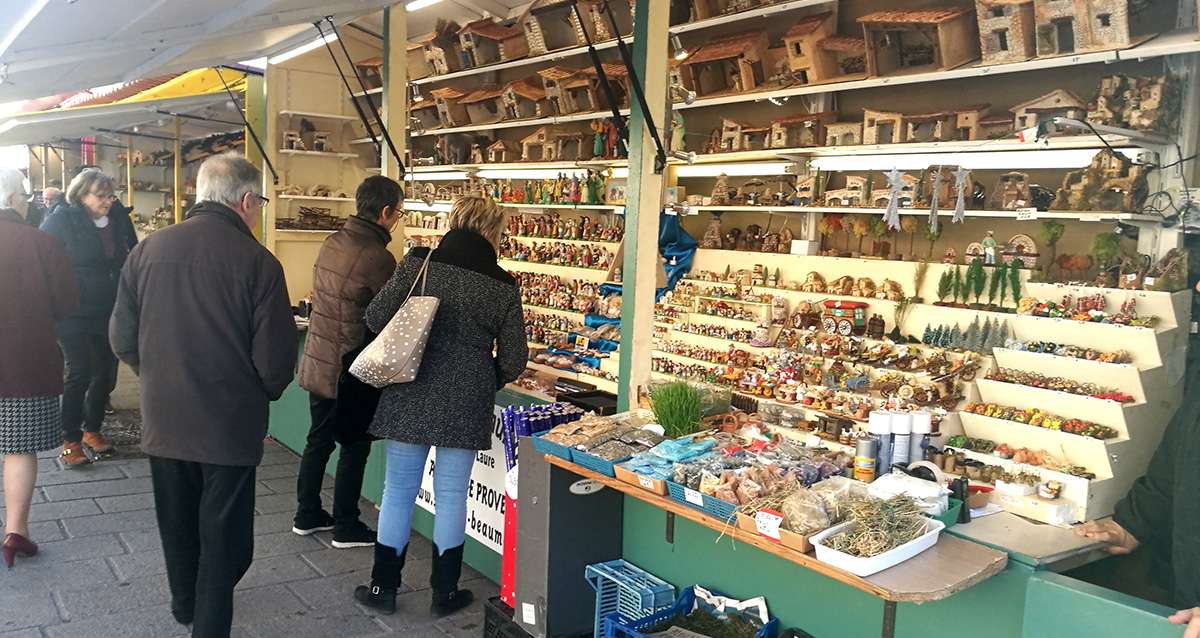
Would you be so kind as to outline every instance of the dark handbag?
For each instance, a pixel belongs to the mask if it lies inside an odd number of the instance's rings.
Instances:
[[[337,429],[334,436],[339,444],[350,444],[378,440],[368,432],[373,419],[382,391],[363,382],[348,372],[350,365],[370,340],[369,338],[361,347],[346,354],[342,360],[342,370],[338,382],[338,398],[334,416]]]

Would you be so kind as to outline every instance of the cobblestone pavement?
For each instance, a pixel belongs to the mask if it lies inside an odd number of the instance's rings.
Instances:
[[[116,458],[74,470],[62,470],[52,451],[42,455],[31,515],[31,534],[42,550],[32,559],[19,558],[11,571],[0,566],[0,638],[160,638],[188,635],[185,628],[175,623],[169,613],[169,594],[153,506],[148,461],[143,458]],[[477,603],[458,615],[438,621],[428,614],[432,544],[414,535],[396,616],[381,616],[352,602],[352,587],[369,579],[372,549],[332,550],[328,533],[304,538],[291,533],[298,457],[270,441],[258,474],[255,527],[255,561],[237,589],[233,637],[280,638],[387,636],[478,638],[483,634],[482,601],[498,594],[497,586],[465,566],[462,585],[475,591]],[[364,519],[374,526],[377,513],[374,506],[363,502]],[[329,507],[331,479],[326,477],[325,501]]]

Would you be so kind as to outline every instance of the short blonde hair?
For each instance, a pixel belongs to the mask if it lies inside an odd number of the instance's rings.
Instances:
[[[91,192],[98,190],[106,190],[111,194],[115,191],[114,180],[99,169],[90,168],[82,171],[72,179],[66,191],[66,201],[72,205],[82,205],[82,198]]]
[[[468,195],[457,198],[453,203],[449,216],[449,229],[460,229],[472,231],[483,236],[494,246],[498,247],[505,229],[505,220],[502,210],[493,199],[476,195]]]

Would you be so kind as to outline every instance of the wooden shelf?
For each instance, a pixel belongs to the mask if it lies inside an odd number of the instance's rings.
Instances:
[[[817,560],[815,556],[794,551],[754,533],[746,532],[727,522],[709,516],[684,504],[589,470],[559,458],[548,455],[544,459],[551,464],[698,524],[805,568],[886,601],[919,603],[941,600],[975,585],[1003,571],[1008,560],[1005,553],[943,533],[934,547],[899,565],[865,578],[859,577]]]
[[[669,28],[670,34],[679,34],[761,18],[767,18],[776,14],[797,9],[828,4],[833,4],[837,0],[792,0],[767,6],[729,14],[725,14],[702,20],[680,24]],[[744,27],[749,29],[751,24]]]
[[[595,159],[587,160],[556,162],[539,162],[535,161],[523,162],[488,163],[478,163],[414,166],[409,168],[409,172],[414,174],[429,173],[440,173],[452,171],[483,170],[574,170],[582,168],[622,168],[628,166],[628,159]]]
[[[414,85],[423,85],[507,69],[547,62],[555,62],[571,56],[585,54],[589,51],[586,46],[577,46],[549,52],[545,54],[486,65],[440,75],[436,75],[409,81]],[[605,42],[595,43],[594,47],[598,51],[616,47],[617,43],[616,38]],[[632,42],[632,36],[625,36],[626,43]]]
[[[843,207],[752,206],[693,206],[689,210],[696,215],[702,212],[748,212],[781,213],[866,214],[881,215],[885,208]],[[1157,216],[1113,211],[1037,211],[1029,221],[1035,221],[1041,219],[1059,219],[1100,222],[1109,221],[1148,222],[1158,223],[1163,219]],[[971,218],[1002,218],[1017,219],[1017,211],[997,210],[965,210],[965,216]],[[929,216],[929,210],[922,208],[899,208],[899,215]],[[953,208],[942,208],[939,212],[939,217],[953,217]]]
[[[498,261],[502,267],[511,267],[521,270],[535,272],[546,272],[546,269],[564,269],[570,271],[579,271],[594,275],[604,276],[610,268],[595,268],[579,266],[574,266],[515,260],[501,257]]]
[[[692,109],[805,95],[824,94],[863,89],[925,83],[964,78],[981,77],[1051,68],[1058,69],[1085,64],[1110,63],[1125,60],[1140,60],[1170,55],[1200,52],[1200,40],[1195,32],[1190,30],[1165,34],[1130,49],[1082,53],[1003,64],[986,65],[974,64],[950,70],[891,75],[882,77],[804,85],[774,90],[740,93],[699,98],[690,105],[678,103],[673,106],[677,110]]]
[[[411,132],[411,137],[418,137],[450,134],[455,133],[481,131],[510,128],[542,126],[607,118],[612,116],[612,111],[597,111],[591,112],[521,120],[502,121],[464,126],[416,131]],[[625,108],[620,110],[621,115],[626,116],[630,115],[630,109]]]
[[[326,157],[343,159],[358,158],[360,155],[353,153],[348,153],[328,152],[301,150],[289,149],[279,149],[279,154],[284,155]]]
[[[525,241],[535,243],[560,243],[595,245],[604,245],[608,246],[617,245],[621,242],[602,241],[550,238],[534,237],[515,235],[506,235],[507,238],[514,241]]]
[[[358,117],[338,114],[302,111],[290,110],[283,110],[279,111],[279,116],[290,117],[300,117],[347,122],[358,121]]]
[[[579,311],[553,308],[529,304],[522,304],[522,308],[550,314],[555,314],[572,318],[576,318],[582,321],[585,317],[585,313]]]
[[[369,89],[365,91],[361,91],[355,92],[351,94],[353,97],[358,98],[367,96],[372,95],[380,95],[384,92],[382,87],[376,87],[378,88]]]

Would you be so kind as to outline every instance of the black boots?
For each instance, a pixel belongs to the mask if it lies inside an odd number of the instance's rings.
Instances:
[[[396,597],[407,552],[407,545],[398,552],[392,547],[376,543],[370,584],[357,586],[353,595],[359,603],[387,614],[394,614],[396,609]]]
[[[470,605],[474,597],[471,591],[458,589],[458,582],[461,575],[464,545],[442,551],[435,544],[432,571],[430,581],[432,592],[431,614],[436,617],[443,617],[454,613]]]

